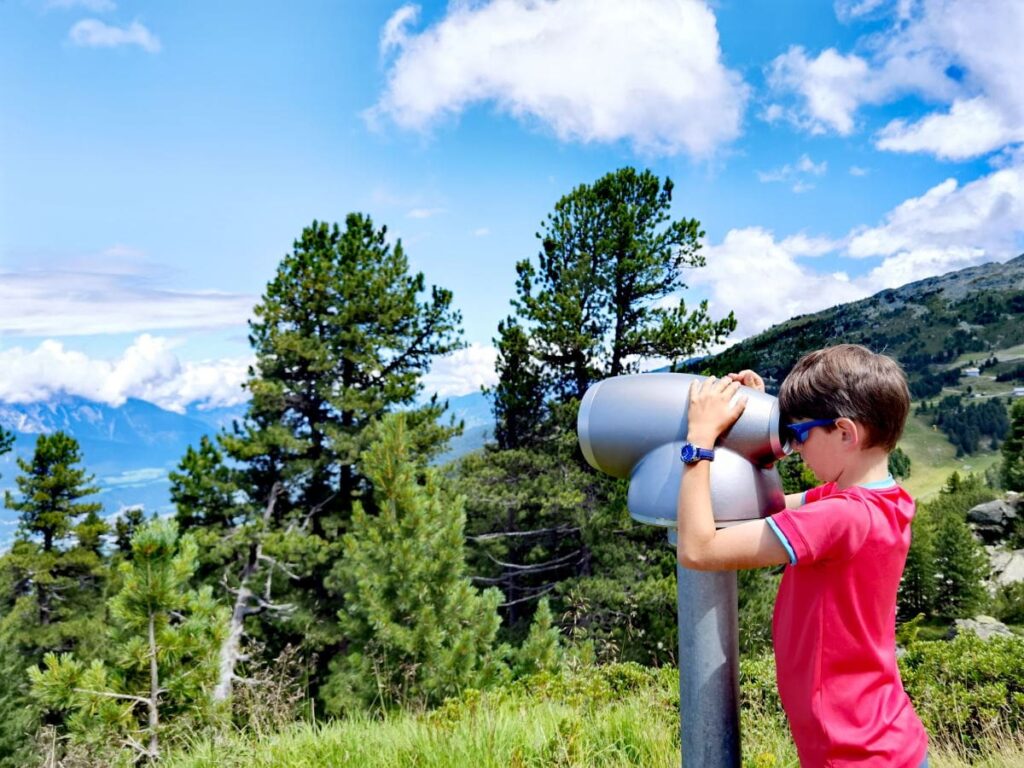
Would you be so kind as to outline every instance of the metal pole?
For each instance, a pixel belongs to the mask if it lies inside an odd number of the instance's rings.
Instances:
[[[693,571],[677,565],[677,578],[682,766],[686,768],[741,768],[739,714],[739,678],[737,576],[734,571],[712,572]],[[669,531],[669,541],[675,545],[675,531]]]

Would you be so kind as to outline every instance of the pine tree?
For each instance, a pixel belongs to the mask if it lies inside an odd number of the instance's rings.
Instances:
[[[896,479],[905,479],[910,477],[911,471],[911,461],[909,456],[898,446],[889,454],[888,461],[888,469],[890,474]]]
[[[463,555],[463,500],[445,491],[435,470],[426,468],[416,456],[405,413],[385,416],[373,444],[365,451],[361,467],[374,489],[376,516],[369,515],[360,502],[355,505],[350,531],[342,539],[344,556],[336,562],[330,578],[345,602],[337,617],[347,650],[333,661],[324,694],[331,712],[343,712],[364,707],[425,706],[436,704],[468,687],[480,688],[503,673],[502,653],[493,646],[500,621],[496,609],[502,597],[497,590],[477,591],[467,578]]]
[[[460,314],[452,309],[452,292],[435,286],[428,290],[422,273],[411,273],[402,242],[388,243],[387,230],[360,213],[347,216],[344,229],[315,221],[303,231],[292,252],[284,257],[256,307],[249,337],[256,360],[246,385],[252,397],[244,421],[185,455],[171,485],[182,526],[203,538],[201,579],[219,586],[225,574],[232,611],[217,695],[227,695],[235,659],[242,653],[243,635],[258,632],[271,655],[285,646],[302,644],[325,661],[340,641],[334,619],[338,600],[324,585],[357,500],[372,514],[374,499],[356,461],[367,443],[367,427],[384,413],[402,408],[408,412],[411,445],[424,459],[438,455],[458,427],[438,423],[445,406],[434,399],[422,406],[414,403],[422,388],[420,378],[434,357],[460,348]]]
[[[498,376],[498,384],[487,393],[491,396],[495,420],[495,442],[500,450],[516,449],[534,444],[542,433],[545,418],[544,393],[540,369],[531,352],[529,336],[513,316],[499,323],[498,327],[496,372]]]
[[[944,512],[936,516],[934,538],[935,566],[938,576],[936,595],[936,609],[940,614],[949,618],[972,617],[985,606],[987,595],[984,583],[989,571],[988,557],[983,548],[974,538],[962,515],[954,512]]]
[[[1002,447],[1001,479],[1003,487],[1007,490],[1018,491],[1024,491],[1024,398],[1019,398],[1012,405],[1010,411],[1010,428]]]
[[[91,484],[93,479],[79,466],[81,455],[77,440],[61,432],[38,437],[32,460],[17,459],[22,473],[16,479],[18,493],[6,492],[5,505],[19,513],[19,525],[14,544],[0,562],[10,587],[1,594],[0,640],[17,649],[29,663],[34,663],[46,651],[67,651],[96,640],[102,621],[102,593],[106,566],[100,548],[100,541],[107,528],[98,515],[100,504],[80,500],[99,490]]]
[[[513,303],[519,317],[527,324],[549,387],[560,399],[580,398],[595,379],[638,371],[640,358],[661,357],[676,362],[722,339],[736,327],[733,315],[716,322],[709,317],[706,301],[690,312],[682,299],[669,308],[663,304],[685,287],[682,270],[705,265],[699,246],[703,233],[696,219],[670,219],[673,184],[668,178],[663,183],[654,173],[626,168],[607,174],[590,185],[581,185],[559,200],[545,222],[536,266],[526,259],[517,264],[517,298]]]
[[[931,616],[935,610],[938,590],[934,527],[931,513],[923,506],[918,508],[912,523],[911,542],[908,553],[898,595],[898,612],[901,619],[909,620],[920,614]]]
[[[560,630],[554,624],[554,618],[547,597],[539,600],[528,634],[522,645],[515,651],[514,672],[518,677],[541,672],[553,672],[558,670],[561,664],[563,655]]]
[[[164,744],[184,741],[217,716],[209,694],[217,675],[217,654],[226,620],[224,609],[217,607],[209,587],[196,591],[188,588],[197,568],[197,546],[190,537],[179,538],[175,521],[156,519],[139,529],[132,540],[132,559],[120,565],[123,588],[109,601],[112,624],[106,637],[113,654],[109,665],[95,657],[90,661],[76,655],[47,653],[42,666],[29,669],[33,696],[49,711],[66,716],[60,729],[72,744],[88,748],[99,765],[129,746],[135,750],[137,759],[157,760]]]

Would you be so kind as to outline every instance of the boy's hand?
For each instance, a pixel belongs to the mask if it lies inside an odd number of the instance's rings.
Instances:
[[[745,369],[737,373],[728,373],[726,377],[732,381],[736,381],[743,385],[761,392],[765,392],[765,385],[761,376],[752,370]]]
[[[740,387],[739,380],[721,379],[710,377],[703,381],[694,381],[690,388],[690,400],[688,412],[688,441],[700,447],[711,448],[718,437],[736,421],[745,408],[748,399],[746,395],[742,395],[733,402],[733,399]]]

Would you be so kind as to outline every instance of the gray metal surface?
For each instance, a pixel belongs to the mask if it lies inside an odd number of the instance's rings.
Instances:
[[[682,768],[741,768],[739,712],[737,579],[736,572],[697,572],[677,566],[681,742]]]
[[[614,477],[630,478],[628,505],[631,515],[642,523],[675,528],[677,495],[683,469],[678,454],[686,436],[690,384],[706,378],[688,374],[658,373],[613,377],[590,386],[580,406],[577,428],[581,449],[591,466]],[[768,466],[789,450],[779,437],[779,410],[776,398],[743,386],[740,390],[749,397],[747,405],[739,420],[719,439],[711,472],[712,507],[716,523],[727,524],[756,519],[779,510],[785,505],[779,474]]]

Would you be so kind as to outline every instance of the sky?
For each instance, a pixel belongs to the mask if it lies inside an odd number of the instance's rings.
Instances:
[[[1024,249],[1024,5],[1016,0],[773,0],[467,0],[414,4],[378,0],[263,2],[103,0],[0,0],[0,402],[30,402],[72,395],[117,405],[134,396],[173,410],[238,404],[250,356],[246,323],[267,282],[304,227],[361,210],[403,243],[412,269],[453,292],[467,347],[433,364],[425,388],[450,397],[494,382],[493,338],[514,294],[516,261],[536,256],[541,223],[561,196],[622,166],[645,168],[674,181],[673,216],[700,219],[707,265],[687,273],[686,302],[708,299],[714,316],[736,311],[736,341],[780,321],[950,270],[1015,257]]]

